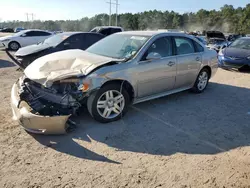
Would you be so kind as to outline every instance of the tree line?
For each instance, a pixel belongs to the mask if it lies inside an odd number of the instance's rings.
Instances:
[[[225,5],[218,10],[209,10],[202,9],[195,13],[191,12],[182,14],[172,11],[158,11],[156,10],[143,12],[134,14],[130,13],[124,13],[118,15],[118,24],[126,30],[141,30],[164,29],[178,29],[187,31],[218,30],[228,33],[241,33],[250,34],[250,3],[245,7],[241,7],[235,8],[231,5]],[[85,17],[81,19],[77,20],[58,20],[54,21],[50,20],[46,21],[35,20],[31,22],[19,21],[14,21],[2,22],[0,26],[5,27],[9,27],[13,28],[17,27],[32,28],[56,31],[62,30],[63,31],[88,31],[97,26],[108,25],[109,19],[109,15],[105,14],[98,14],[91,18]],[[113,26],[115,22],[115,14],[113,14],[112,18]]]

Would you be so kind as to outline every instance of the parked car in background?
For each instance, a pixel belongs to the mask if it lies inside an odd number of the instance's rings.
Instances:
[[[41,30],[33,29],[29,30],[24,30],[14,34],[15,35],[4,36],[6,37],[0,37],[0,43],[2,43],[4,47],[15,51],[22,47],[23,47],[41,42],[48,38],[52,35],[52,33]]]
[[[222,47],[223,48],[227,47],[230,43],[229,40],[228,42],[225,36],[222,32],[218,31],[207,31],[206,34],[207,47],[211,49],[213,49],[217,51],[218,53]]]
[[[227,36],[227,40],[230,42],[232,42],[242,37],[246,37],[246,35],[244,34],[230,34]]]
[[[246,66],[250,66],[250,37],[243,37],[238,39],[229,45],[228,47],[221,50],[220,51],[218,55],[219,62],[219,66],[221,67],[228,68],[234,68],[238,69],[242,68]]]
[[[82,32],[64,32],[66,33],[62,33],[55,35],[54,35],[37,44],[27,46],[19,49],[15,54],[15,59],[10,53],[6,52],[14,62],[19,66],[24,69],[25,68],[36,59],[42,56],[55,52],[70,49],[79,49],[84,50],[96,42],[104,38],[105,36],[98,33]]]
[[[4,29],[0,29],[0,32],[11,33],[13,33],[15,31],[11,28],[2,28]]]
[[[91,30],[90,31],[90,32],[94,32],[102,34],[106,36],[110,35],[115,33],[124,31],[125,30],[121,27],[113,26],[100,26],[96,27]]]
[[[27,29],[20,27],[16,27],[18,28],[15,28],[14,32],[17,33],[21,31],[22,31]]]
[[[197,39],[206,46],[207,44],[207,40],[206,42],[205,36],[195,36],[196,40]]]
[[[17,119],[27,131],[43,134],[56,134],[65,133],[72,120],[69,119],[71,115],[76,115],[81,109],[80,107],[86,105],[89,112],[94,119],[100,122],[105,123],[115,121],[121,118],[126,112],[130,104],[134,104],[171,94],[185,90],[191,89],[195,92],[200,93],[206,89],[209,79],[216,73],[218,65],[216,52],[205,47],[203,44],[193,37],[182,33],[149,31],[132,31],[117,33],[104,38],[91,46],[85,51],[79,50],[67,50],[50,54],[37,59],[24,70],[24,75],[13,86],[11,94],[11,103],[15,119]]]

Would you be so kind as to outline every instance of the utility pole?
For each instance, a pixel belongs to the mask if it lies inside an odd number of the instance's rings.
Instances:
[[[111,7],[112,3],[111,0],[108,2],[107,2],[109,5],[109,26],[111,26]]]
[[[111,26],[111,17],[112,19],[111,12],[111,5],[116,5],[116,27],[118,24],[118,7],[119,3],[118,5],[118,0],[115,0],[115,3],[111,2],[111,0],[108,2],[107,2],[109,5],[109,26]]]
[[[118,5],[118,0],[116,0],[116,27],[118,24],[118,7],[119,3]]]
[[[32,22],[34,19],[34,13],[29,14],[32,16]]]
[[[29,13],[25,13],[27,19],[27,23],[29,20]]]

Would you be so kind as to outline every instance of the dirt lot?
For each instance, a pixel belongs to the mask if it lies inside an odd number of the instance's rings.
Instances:
[[[137,105],[130,109],[125,118],[121,121],[105,125],[93,121],[87,114],[77,120],[78,124],[77,130],[67,135],[61,136],[46,136],[30,135],[11,120],[11,111],[9,103],[10,91],[13,82],[21,75],[9,61],[4,52],[0,52],[0,100],[2,105],[0,109],[0,187],[31,187],[35,188],[42,187],[62,187],[66,188],[77,187],[139,187],[164,187],[168,188],[173,187],[181,188],[206,187],[226,188],[231,187],[250,187],[250,146],[250,120],[250,74],[225,71],[220,69],[211,81],[209,86],[203,94],[196,95],[189,92],[185,92]]]

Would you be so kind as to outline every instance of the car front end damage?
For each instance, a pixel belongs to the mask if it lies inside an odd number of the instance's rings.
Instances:
[[[85,86],[86,91],[88,87],[78,83],[83,79],[69,79],[63,80],[56,82],[49,88],[47,88],[42,85],[31,80],[25,76],[23,76],[13,85],[11,93],[11,105],[13,113],[13,118],[19,122],[23,128],[29,132],[35,133],[46,134],[63,134],[69,131],[76,124],[69,118],[73,115],[76,115],[83,102],[86,97],[86,93],[83,92]]]

